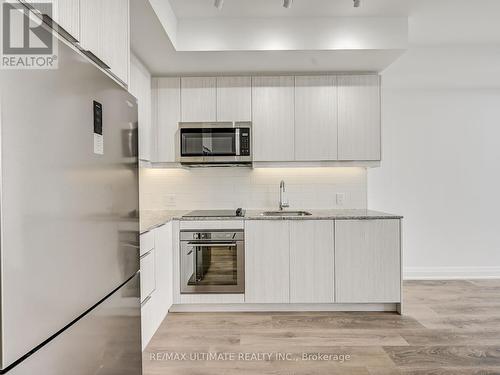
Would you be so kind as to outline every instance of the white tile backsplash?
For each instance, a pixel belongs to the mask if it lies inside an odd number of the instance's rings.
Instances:
[[[277,209],[279,199],[279,184],[282,179],[286,182],[287,197],[292,209],[367,208],[367,172],[365,168],[324,168],[266,168],[256,169],[234,168],[213,168],[175,169],[143,168],[140,173],[141,189],[141,210],[170,209],[230,209],[240,207],[251,209]],[[345,193],[345,200],[342,206],[337,205],[336,193]]]

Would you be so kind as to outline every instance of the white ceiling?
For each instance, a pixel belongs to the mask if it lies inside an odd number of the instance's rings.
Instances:
[[[223,17],[260,17],[264,18],[271,17],[307,17],[372,16],[407,16],[409,9],[408,0],[363,0],[360,8],[353,8],[353,0],[294,0],[291,8],[287,9],[283,8],[283,0],[225,0],[223,8],[220,11],[213,6],[214,0],[169,0],[174,12],[178,18],[200,18]]]
[[[500,47],[500,23],[497,18],[500,13],[500,0],[362,0],[361,8],[353,9],[351,0],[295,0],[291,9],[283,9],[281,0],[226,0],[223,10],[219,11],[213,7],[213,0],[154,0],[161,4],[171,4],[172,15],[180,23],[202,17],[215,22],[219,16],[224,18],[221,23],[228,24],[238,18],[274,18],[294,22],[289,17],[303,18],[310,17],[351,17],[356,16],[369,17],[407,16],[409,20],[408,37],[411,46],[442,48],[453,45],[487,45]],[[154,75],[256,72],[298,72],[376,70],[382,70],[398,55],[398,51],[384,55],[382,50],[371,54],[361,51],[330,51],[326,50],[294,51],[266,51],[178,52],[165,32],[165,24],[161,23],[151,6],[150,0],[132,0],[131,5],[131,41],[133,51],[139,56]],[[174,32],[179,28],[175,23]]]
[[[303,51],[239,51],[217,52],[180,52],[175,50],[162,25],[156,16],[148,0],[133,0],[131,4],[131,43],[133,52],[142,60],[154,76],[169,75],[228,74],[264,72],[274,73],[295,72],[363,71],[380,71],[401,55],[401,50],[359,50],[329,51],[325,50]]]

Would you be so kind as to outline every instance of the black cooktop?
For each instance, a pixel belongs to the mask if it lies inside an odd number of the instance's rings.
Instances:
[[[243,217],[245,214],[245,210],[244,210],[240,208],[236,210],[198,210],[192,211],[182,216],[185,217]]]

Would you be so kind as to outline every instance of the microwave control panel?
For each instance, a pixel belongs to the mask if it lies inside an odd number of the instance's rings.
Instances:
[[[241,128],[240,133],[240,155],[243,156],[250,156],[250,129],[248,128]]]

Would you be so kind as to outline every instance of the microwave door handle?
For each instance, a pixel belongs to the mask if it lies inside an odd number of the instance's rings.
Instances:
[[[189,245],[201,247],[213,247],[211,246],[220,247],[235,247],[238,245],[235,243],[215,243],[217,242],[211,243],[191,243],[191,242],[187,244]]]
[[[238,128],[236,129],[235,130],[235,154],[236,156],[240,156],[241,152],[240,137],[240,129]]]
[[[198,282],[198,249],[194,248],[193,249],[194,253],[193,260],[194,280],[194,283],[197,284]]]

